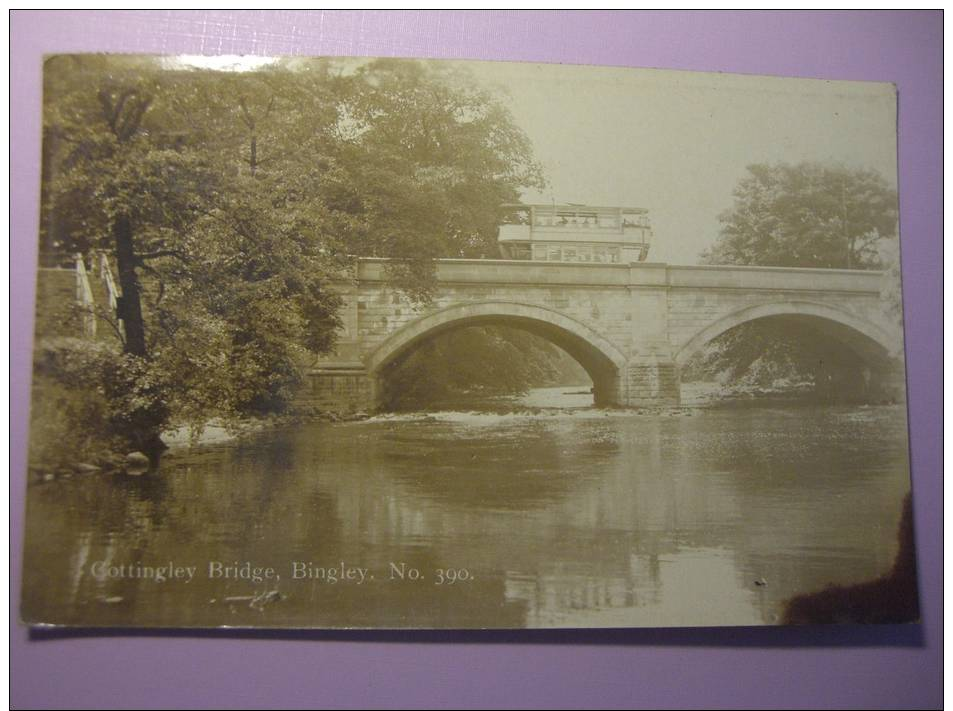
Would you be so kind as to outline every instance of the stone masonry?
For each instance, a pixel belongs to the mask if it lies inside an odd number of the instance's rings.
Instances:
[[[880,272],[748,267],[671,266],[663,264],[578,264],[493,260],[441,260],[437,265],[438,288],[434,300],[426,306],[416,305],[384,282],[384,260],[364,259],[357,261],[354,278],[335,285],[344,298],[343,323],[335,353],[301,365],[305,383],[298,401],[323,409],[371,411],[378,406],[379,383],[394,362],[424,340],[444,330],[467,325],[499,323],[521,327],[547,338],[576,358],[594,380],[596,404],[618,406],[677,406],[679,402],[679,367],[711,338],[745,321],[767,317],[802,319],[823,328],[837,342],[863,353],[901,353],[903,344],[898,330],[887,321],[881,293],[883,276]]]

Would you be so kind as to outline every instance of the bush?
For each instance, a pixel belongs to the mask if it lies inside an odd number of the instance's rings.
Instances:
[[[167,419],[168,411],[158,396],[159,388],[150,375],[148,364],[141,359],[123,354],[104,344],[77,339],[59,338],[39,341],[34,356],[33,403],[31,414],[30,468],[47,470],[61,468],[81,461],[102,461],[110,452],[140,450],[148,452],[156,446],[158,432]]]

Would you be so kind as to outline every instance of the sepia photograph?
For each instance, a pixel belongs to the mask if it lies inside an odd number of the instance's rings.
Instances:
[[[911,498],[897,188],[897,92],[893,84],[558,64],[379,58],[65,54],[44,58],[42,168],[21,619],[30,626],[434,629],[695,627],[917,622],[919,611]]]

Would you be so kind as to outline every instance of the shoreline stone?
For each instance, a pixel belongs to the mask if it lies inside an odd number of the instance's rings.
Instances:
[[[147,472],[152,464],[149,459],[143,452],[135,451],[127,454],[125,458],[125,466],[124,470],[127,475],[134,476],[139,476]]]

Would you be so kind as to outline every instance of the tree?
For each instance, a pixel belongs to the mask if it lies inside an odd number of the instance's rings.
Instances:
[[[467,71],[450,68],[444,63],[383,59],[364,64],[342,79],[344,120],[339,124],[344,139],[334,172],[325,180],[323,194],[327,206],[340,214],[342,231],[350,253],[393,259],[388,267],[395,284],[416,298],[426,301],[434,285],[432,260],[437,257],[485,257],[497,254],[496,237],[503,213],[502,204],[516,202],[525,188],[542,188],[545,183],[540,167],[533,158],[531,143],[496,96],[480,87]]]
[[[883,268],[889,262],[890,242],[896,239],[898,213],[897,194],[876,171],[810,163],[750,165],[734,192],[734,205],[720,216],[722,230],[714,246],[702,254],[703,263],[722,264],[857,269]],[[723,373],[731,383],[747,380],[766,386],[778,377],[800,383],[814,378],[818,362],[834,358],[812,334],[782,322],[764,320],[742,324],[712,341],[686,374]]]
[[[392,282],[419,300],[426,300],[434,287],[433,257],[484,255],[493,244],[501,203],[515,200],[523,187],[542,183],[528,141],[496,99],[462,75],[419,62],[380,61],[337,64],[327,60],[285,60],[249,73],[209,72],[146,57],[62,56],[48,59],[45,76],[42,244],[44,259],[53,262],[73,253],[106,252],[118,275],[121,291],[123,388],[135,412],[125,412],[123,428],[132,447],[159,450],[158,432],[171,418],[194,423],[284,407],[298,379],[296,364],[333,346],[339,301],[329,283],[340,278],[355,256],[389,257]]]
[[[730,264],[860,269],[880,266],[878,246],[881,240],[895,239],[897,232],[898,208],[896,191],[875,171],[811,163],[792,165],[780,163],[775,165],[759,164],[747,166],[748,175],[741,180],[734,191],[735,204],[720,216],[721,234],[712,249],[703,254],[703,261],[713,264]]]
[[[323,248],[320,211],[307,196],[307,183],[313,171],[302,156],[326,135],[335,118],[309,110],[287,71],[246,78],[238,87],[227,76],[215,81],[207,73],[162,69],[154,60],[93,57],[55,57],[47,65],[43,239],[49,252],[104,250],[115,266],[122,295],[117,315],[122,321],[122,356],[116,367],[130,374],[124,390],[139,395],[121,425],[130,446],[152,453],[161,449],[158,433],[170,417],[199,424],[211,417],[231,417],[287,402],[296,377],[295,364],[306,351],[321,353],[333,344],[339,300],[324,284],[340,265]],[[280,124],[296,118],[295,131]]]
[[[47,251],[106,249],[114,261],[122,294],[115,316],[123,322],[122,341],[123,357],[115,363],[119,390],[125,389],[129,407],[111,423],[121,430],[133,447],[151,452],[162,449],[158,431],[170,413],[156,378],[144,374],[149,358],[139,270],[147,268],[150,260],[165,255],[167,240],[192,219],[209,177],[195,154],[170,147],[163,132],[150,121],[149,111],[164,88],[149,59],[61,56],[46,60],[44,96],[44,163],[41,238]]]

